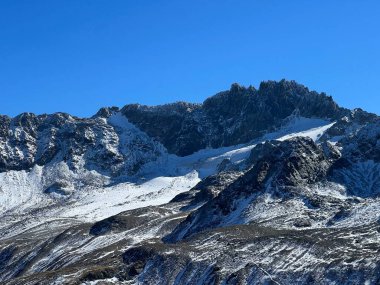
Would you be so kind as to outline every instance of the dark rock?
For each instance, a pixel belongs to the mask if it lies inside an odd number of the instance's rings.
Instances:
[[[312,225],[310,221],[311,220],[305,219],[298,219],[294,222],[294,226],[300,228],[306,227],[310,227]]]
[[[49,194],[54,193],[62,195],[68,195],[72,193],[71,185],[64,181],[60,181],[54,183],[44,190],[44,193]]]
[[[332,119],[337,119],[349,113],[347,109],[340,108],[330,97],[322,93],[311,92],[305,87],[293,81],[283,80],[279,82],[271,81],[261,83],[259,90],[250,87],[246,88],[234,83],[230,90],[219,93],[205,100],[202,105],[196,104],[178,103],[152,107],[137,105],[127,105],[122,110],[123,114],[133,123],[145,132],[159,141],[172,153],[183,156],[191,154],[206,147],[215,147],[229,146],[248,142],[259,137],[265,132],[281,125],[282,121],[297,110],[300,116]]]
[[[139,219],[139,217],[131,215],[132,216],[126,215],[121,215],[123,214],[120,215],[112,216],[108,218],[101,221],[97,222],[91,227],[90,232],[91,235],[97,236],[106,234],[112,231],[115,232],[119,232],[127,230],[134,227],[138,226],[143,219]]]

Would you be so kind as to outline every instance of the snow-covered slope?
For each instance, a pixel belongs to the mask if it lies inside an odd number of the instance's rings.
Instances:
[[[379,280],[380,200],[380,119],[361,110],[349,111],[338,107],[327,95],[310,92],[299,84],[265,82],[258,90],[234,86],[201,104],[176,103],[157,107],[130,105],[122,109],[104,107],[92,118],[82,119],[63,114],[37,116],[24,114],[14,118],[0,117],[0,280],[7,284],[284,284],[375,284]]]
[[[221,162],[227,159],[232,164],[237,164],[247,158],[255,145],[262,140],[258,140],[252,144],[216,149],[206,149],[185,157],[180,157],[164,153],[155,161],[142,166],[137,179],[134,175],[129,178],[125,177],[117,183],[112,181],[111,177],[102,175],[94,170],[72,171],[65,162],[52,163],[46,166],[35,166],[29,171],[12,171],[0,173],[0,207],[2,215],[12,216],[13,222],[25,219],[32,214],[32,218],[22,227],[24,231],[35,224],[35,220],[44,223],[45,219],[68,218],[74,218],[84,221],[97,221],[127,210],[148,206],[163,204],[168,202],[179,193],[186,191],[193,187],[203,178],[216,173]],[[327,120],[298,118],[291,121],[281,129],[265,136],[263,141],[269,137],[281,140],[299,135],[306,136],[311,135],[316,138],[322,135],[331,124]],[[115,114],[108,119],[113,126],[117,126],[127,131],[122,132],[123,147],[126,148],[139,142],[129,142],[131,136],[129,132],[135,128],[122,116]],[[51,185],[59,181],[66,186],[59,186],[61,191],[66,190],[64,194],[58,192],[46,193],[47,185]],[[9,226],[7,222],[1,222],[0,227]],[[136,160],[132,156],[131,164]],[[127,148],[123,152],[128,153]],[[145,158],[148,162],[150,158]]]
[[[151,207],[167,203],[178,194],[188,191],[195,186],[203,179],[218,172],[222,163],[227,160],[230,168],[245,168],[244,163],[256,145],[270,138],[283,140],[285,136],[289,137],[304,136],[312,133],[315,138],[319,138],[332,123],[318,119],[310,119],[298,117],[288,121],[286,125],[260,139],[248,144],[216,149],[205,149],[188,156],[181,157],[164,153],[155,160],[141,166],[138,176],[122,176],[116,179],[99,173],[95,170],[74,171],[64,162],[51,163],[45,166],[35,166],[29,171],[9,171],[0,174],[0,180],[1,190],[0,195],[2,219],[0,224],[1,230],[1,238],[5,240],[31,233],[39,234],[46,231],[46,227],[53,233],[69,227],[88,222],[97,222],[125,211],[146,207]],[[140,132],[127,122],[125,118],[117,114],[109,117],[109,123],[118,128],[120,133],[133,131]],[[80,242],[80,252],[71,251],[74,256],[93,252],[120,240],[125,234],[114,239],[109,237],[107,242],[93,245],[89,251],[83,247],[87,239]],[[46,194],[46,185],[51,185],[53,181],[64,181],[65,185],[71,185],[69,189],[59,186],[67,191],[63,194],[57,191]],[[140,232],[139,241],[151,238],[151,234]],[[42,270],[44,266],[36,264],[29,271]],[[129,137],[125,135],[123,145],[128,146]],[[171,215],[180,212],[177,208],[171,210]],[[45,260],[38,263],[48,266],[49,260]],[[53,255],[48,258],[54,260]]]

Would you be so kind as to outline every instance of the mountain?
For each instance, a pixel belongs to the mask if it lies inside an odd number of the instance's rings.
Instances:
[[[159,106],[127,105],[122,108],[103,108],[91,118],[79,118],[63,113],[38,116],[28,113],[12,118],[0,116],[0,284],[380,284],[380,117],[360,109],[350,110],[338,106],[329,95],[312,91],[293,81],[263,81],[258,89],[233,84],[230,90],[219,93],[198,104],[180,102]]]
[[[129,121],[137,126],[142,130],[159,141],[172,153],[182,156],[188,155],[205,148],[210,147],[215,148],[246,143],[261,136],[267,132],[280,126],[284,120],[295,112],[304,117],[311,117],[333,119],[341,118],[350,112],[340,107],[330,97],[323,93],[310,92],[307,88],[292,81],[283,80],[279,82],[270,81],[261,83],[258,90],[252,87],[246,88],[233,83],[230,90],[219,93],[200,104],[178,103],[161,106],[152,107],[137,105],[127,105],[120,111],[127,117]]]

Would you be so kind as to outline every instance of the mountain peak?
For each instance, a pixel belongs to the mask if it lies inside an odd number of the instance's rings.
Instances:
[[[234,82],[229,90],[220,92],[208,98],[200,106],[182,102],[153,107],[136,107],[130,104],[123,108],[123,113],[131,122],[162,143],[170,152],[180,155],[188,155],[203,148],[227,146],[248,142],[260,136],[264,133],[281,125],[285,119],[297,111],[300,116],[311,118],[321,118],[331,120],[335,120],[349,113],[346,109],[339,107],[331,98],[324,93],[317,93],[294,81],[280,80],[282,81],[263,81],[258,90],[251,86],[246,87]]]
[[[303,283],[312,284],[356,284],[375,283],[379,280],[378,259],[379,246],[380,172],[380,117],[357,108],[351,111],[341,108],[327,94],[314,92],[294,81],[263,81],[258,89],[233,83],[230,89],[210,97],[202,104],[179,102],[157,106],[130,104],[120,109],[116,107],[102,108],[91,118],[79,118],[63,113],[36,115],[26,112],[14,118],[0,116],[0,207],[2,213],[0,227],[0,280],[10,284],[104,284],[132,283],[136,281],[146,284],[236,284],[262,284],[278,280],[285,284]]]

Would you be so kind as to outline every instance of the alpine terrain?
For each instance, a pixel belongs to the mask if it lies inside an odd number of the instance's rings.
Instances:
[[[380,117],[359,109],[349,110],[338,106],[330,96],[312,91],[293,81],[263,81],[258,88],[233,84],[229,90],[218,93],[199,104],[180,102],[159,106],[127,105],[120,109],[116,107],[103,108],[90,118],[80,118],[63,113],[44,115],[25,113],[15,117],[0,116],[0,284],[161,284],[193,285],[210,284],[230,285],[245,284],[380,284]]]

